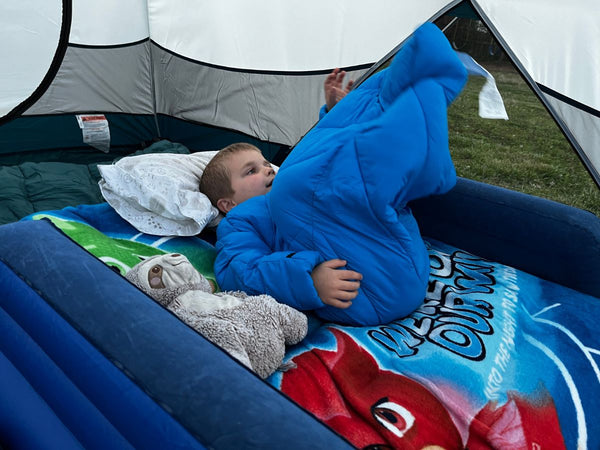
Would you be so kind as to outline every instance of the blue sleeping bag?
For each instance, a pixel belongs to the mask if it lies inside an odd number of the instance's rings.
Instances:
[[[420,27],[395,57],[390,67],[374,75],[338,103],[297,145],[282,165],[268,195],[253,198],[235,207],[219,225],[215,271],[221,288],[268,293],[280,301],[302,310],[313,310],[322,319],[353,325],[370,325],[386,323],[409,314],[423,303],[429,275],[429,259],[416,222],[406,203],[417,198],[446,192],[456,184],[456,173],[448,150],[447,108],[466,82],[466,71],[441,31],[434,25],[428,23]],[[317,295],[310,275],[317,263],[336,258],[347,260],[347,270],[355,270],[363,275],[359,295],[346,310],[324,305]]]

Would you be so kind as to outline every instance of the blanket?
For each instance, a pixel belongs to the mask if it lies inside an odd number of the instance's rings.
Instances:
[[[595,321],[600,315],[600,300],[501,264],[487,260],[429,238],[426,242],[431,270],[425,301],[419,309],[406,318],[379,326],[358,327],[335,325],[309,315],[309,333],[301,343],[288,348],[284,361],[287,371],[274,373],[267,381],[358,447],[422,448],[427,445],[438,445],[447,449],[475,449],[600,448],[600,429],[595,418],[600,417],[600,342]],[[24,220],[48,219],[74,240],[115,270],[124,273],[143,257],[172,252],[185,254],[201,273],[214,280],[212,268],[215,252],[213,246],[196,237],[166,238],[139,233],[104,203],[35,214]]]
[[[98,183],[101,178],[97,164],[110,164],[119,160],[126,154],[123,150],[113,149],[109,154],[60,150],[49,152],[47,161],[27,161],[4,166],[0,164],[0,224],[10,223],[39,211],[55,210],[74,205],[98,203],[104,201]],[[129,154],[129,156],[170,153],[188,155],[190,150],[181,144],[161,140],[143,149]]]
[[[213,265],[216,252],[212,245],[197,237],[164,237],[142,233],[120,217],[107,203],[92,205],[82,205],[75,207],[68,207],[61,210],[40,212],[27,216],[22,220],[37,220],[46,219],[52,221],[55,226],[93,255],[97,257],[114,270],[124,275],[143,259],[153,256],[170,253],[180,253],[186,255],[193,266],[216,286]]]
[[[352,327],[320,322],[313,318],[307,338],[288,352],[286,360],[297,368],[271,376],[268,381],[360,448],[422,448],[426,445],[438,445],[446,449],[487,449],[600,448],[600,426],[596,423],[600,413],[600,345],[596,322],[600,314],[600,300],[543,280],[506,266],[482,259],[431,239],[428,243],[431,271],[426,299],[422,306],[407,318],[380,326]]]

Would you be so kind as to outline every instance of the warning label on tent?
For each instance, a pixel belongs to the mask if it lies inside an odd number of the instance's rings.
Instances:
[[[77,115],[76,117],[79,125],[82,130],[83,142],[97,149],[107,153],[110,148],[110,133],[108,121],[102,113],[98,115]]]

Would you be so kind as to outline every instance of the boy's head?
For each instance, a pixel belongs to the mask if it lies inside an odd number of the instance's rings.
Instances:
[[[207,165],[203,173],[200,183],[200,191],[208,197],[213,205],[219,209],[222,213],[226,214],[235,206],[250,198],[269,192],[274,178],[275,172],[271,165],[262,155],[259,149],[251,144],[243,143],[234,143],[220,150]]]

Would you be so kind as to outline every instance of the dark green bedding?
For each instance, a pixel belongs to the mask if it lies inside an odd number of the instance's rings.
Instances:
[[[101,177],[97,168],[97,164],[109,164],[121,158],[113,158],[107,153],[107,160],[99,163],[81,164],[70,162],[27,162],[16,165],[0,166],[0,224],[10,223],[18,220],[27,215],[40,211],[61,209],[67,206],[74,206],[84,204],[93,204],[105,202],[97,184]],[[182,145],[163,140],[153,144],[146,148],[131,154],[132,156],[147,153],[189,153],[188,149]]]

